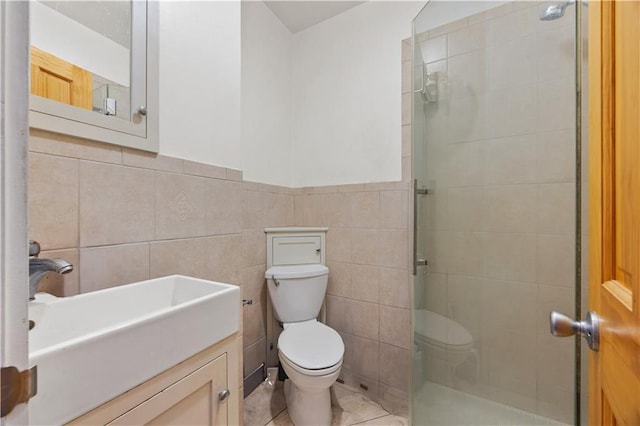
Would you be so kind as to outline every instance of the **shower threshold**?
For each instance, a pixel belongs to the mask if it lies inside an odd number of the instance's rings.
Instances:
[[[428,381],[423,384],[422,389],[415,391],[413,409],[414,424],[423,426],[436,425],[440,426],[451,425],[459,426],[474,425],[499,425],[538,426],[557,425],[568,426],[567,424],[555,420],[482,398]]]

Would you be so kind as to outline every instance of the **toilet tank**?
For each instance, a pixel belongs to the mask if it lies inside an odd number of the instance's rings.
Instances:
[[[278,228],[265,228],[267,243],[267,268],[274,266],[296,265],[309,264],[320,264],[325,265],[325,252],[327,227],[280,227]]]
[[[323,304],[327,288],[328,276],[328,269],[325,265],[325,245],[327,228],[291,227],[267,228],[267,270],[265,274],[274,317],[284,323],[299,322],[317,318]]]
[[[273,266],[266,271],[265,276],[267,280],[268,289],[276,319],[284,323],[300,322],[317,318],[323,303],[327,287],[328,275],[328,268],[320,264],[302,264],[304,265]]]

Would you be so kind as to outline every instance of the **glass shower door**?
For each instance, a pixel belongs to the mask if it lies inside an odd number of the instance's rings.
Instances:
[[[576,384],[575,340],[553,338],[548,331],[548,312],[555,309],[573,314],[576,303],[577,262],[576,211],[579,165],[577,160],[576,73],[576,7],[576,3],[558,3],[549,15],[550,2],[454,2],[431,0],[414,20],[413,53],[413,160],[416,262],[412,313],[413,327],[412,418],[415,425],[513,424],[571,424],[575,421]]]

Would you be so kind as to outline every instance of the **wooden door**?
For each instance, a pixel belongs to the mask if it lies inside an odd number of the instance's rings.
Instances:
[[[590,352],[590,424],[605,425],[640,425],[640,419],[640,1],[603,1],[589,3],[589,99],[590,211],[589,216],[590,306],[601,318],[601,339],[599,352]]]
[[[31,93],[38,96],[86,109],[92,110],[92,74],[88,71],[76,66],[38,48],[31,46]]]

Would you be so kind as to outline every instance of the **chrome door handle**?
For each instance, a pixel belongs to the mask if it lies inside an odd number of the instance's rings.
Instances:
[[[579,334],[585,338],[590,349],[594,351],[599,351],[599,319],[596,313],[592,311],[588,312],[584,321],[575,321],[566,315],[555,311],[550,311],[550,330],[552,335],[559,337],[567,337]]]
[[[427,266],[428,264],[427,260],[425,259],[417,259],[416,262],[416,266]]]

